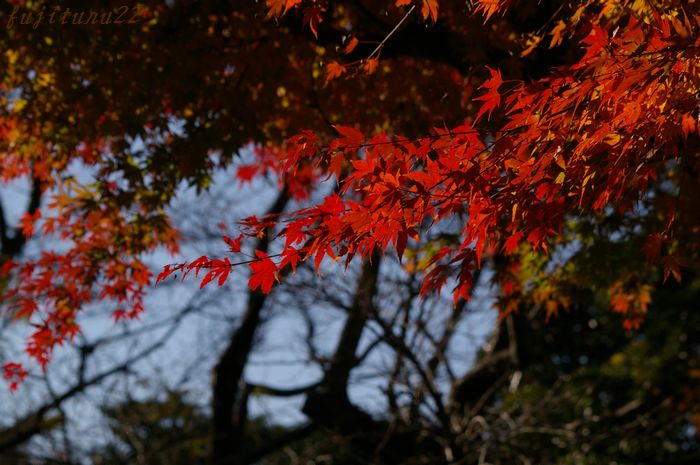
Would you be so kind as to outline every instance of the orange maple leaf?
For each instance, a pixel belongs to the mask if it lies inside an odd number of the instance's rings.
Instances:
[[[616,293],[618,294],[613,295],[610,301],[613,310],[617,313],[626,314],[629,310],[631,306],[631,301],[630,297],[626,294]]]
[[[485,22],[487,22],[494,14],[498,13],[503,12],[507,9],[509,4],[511,0],[477,0],[476,5],[475,11],[482,13],[485,17]]]
[[[681,127],[683,134],[684,138],[687,139],[688,135],[694,133],[696,130],[696,122],[692,115],[688,114],[683,114],[681,118]]]
[[[345,73],[346,69],[343,65],[335,61],[332,61],[327,64],[326,69],[326,75],[325,86],[332,80],[337,78],[341,76]]]
[[[359,41],[356,37],[352,37],[347,43],[341,50],[340,53],[345,54],[350,54],[356,47],[359,43]]]
[[[566,23],[562,20],[560,20],[550,33],[552,37],[548,48],[552,48],[562,43],[563,39],[563,35],[566,30]]]
[[[423,3],[421,11],[424,20],[427,20],[429,16],[433,22],[437,22],[438,8],[438,4],[436,0],[423,0]]]
[[[268,18],[274,16],[280,16],[286,14],[288,10],[296,6],[301,3],[301,0],[266,0],[266,4],[269,10],[267,16]]]
[[[373,74],[376,70],[378,66],[378,60],[375,58],[371,58],[366,60],[365,60],[362,66],[363,71],[368,75],[369,75]]]

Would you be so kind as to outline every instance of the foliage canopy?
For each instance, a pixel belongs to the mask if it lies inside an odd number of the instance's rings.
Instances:
[[[440,2],[434,0],[343,2],[267,0],[263,5],[246,2],[141,2],[134,27],[85,23],[75,13],[90,2],[77,2],[67,25],[36,20],[54,7],[46,2],[11,1],[1,6],[4,20],[0,117],[3,183],[27,177],[32,187],[28,207],[17,228],[1,222],[3,271],[10,277],[2,296],[17,318],[27,318],[36,328],[26,349],[43,367],[55,346],[79,332],[77,313],[95,299],[116,301],[115,320],[137,317],[143,310],[143,294],[152,281],[142,255],[162,246],[176,251],[178,238],[165,210],[183,181],[205,190],[213,171],[236,161],[236,155],[249,148],[256,159],[237,168],[241,182],[273,175],[293,200],[307,203],[294,211],[244,219],[241,236],[226,239],[232,258],[198,260],[166,267],[158,278],[204,270],[202,285],[215,281],[222,285],[237,262],[250,266],[250,287],[267,293],[286,271],[311,258],[317,267],[327,257],[345,262],[395,250],[408,272],[423,274],[423,294],[449,286],[456,304],[470,295],[475,273],[488,260],[495,266],[502,315],[530,305],[542,306],[550,316],[571,305],[571,288],[589,262],[571,264],[555,252],[592,238],[577,231],[591,219],[618,218],[630,231],[619,240],[632,251],[601,274],[596,286],[606,290],[612,310],[625,315],[627,328],[638,327],[649,307],[657,269],[680,283],[684,272],[698,267],[698,117],[700,18],[698,1],[589,0],[575,3],[510,1]],[[32,233],[60,238],[61,244],[27,257],[20,254]],[[280,240],[279,253],[260,246],[251,256],[241,252],[241,243],[265,237]],[[25,373],[19,364],[7,363],[4,375],[15,380]],[[91,172],[93,181],[81,182],[73,170],[77,164]]]

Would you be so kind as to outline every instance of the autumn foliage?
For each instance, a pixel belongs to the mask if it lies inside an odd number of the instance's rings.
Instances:
[[[581,57],[574,63],[552,69],[547,76],[534,82],[504,81],[500,71],[488,67],[490,77],[481,85],[476,116],[452,128],[434,128],[423,137],[411,138],[387,132],[369,136],[349,126],[335,126],[337,137],[324,140],[309,131],[289,138],[276,174],[282,177],[312,166],[318,179],[335,179],[340,188],[318,204],[280,217],[245,219],[246,235],[256,238],[282,223],[277,234],[285,243],[275,262],[257,252],[262,263],[252,259],[250,286],[269,292],[272,282],[286,267],[313,258],[317,268],[324,257],[349,260],[394,248],[400,260],[410,241],[419,241],[429,229],[456,217],[463,221],[457,245],[441,248],[423,260],[424,292],[438,290],[451,281],[454,299],[469,298],[472,271],[481,265],[484,254],[515,254],[522,245],[547,253],[550,239],[561,233],[567,216],[595,214],[611,207],[622,213],[633,210],[667,163],[697,163],[696,157],[698,68],[700,18],[690,5],[670,12],[637,1],[632,8],[613,7],[613,2],[588,2],[536,39],[538,44],[549,35],[547,49],[559,45],[567,33],[581,42]],[[681,278],[679,254],[661,246],[672,238],[677,205],[670,205],[658,212],[666,221],[664,229],[650,235],[642,250],[651,262],[661,261],[665,277]],[[208,268],[202,286],[219,276],[220,285],[230,263],[204,258],[164,270],[161,280],[173,273]],[[613,290],[612,305],[617,312],[629,313],[633,305],[642,314],[647,310],[648,292],[629,299]],[[506,9],[509,2],[476,2],[487,18]],[[436,19],[437,6],[424,1],[423,19]],[[342,66],[332,62],[328,69],[328,80],[342,77]],[[301,1],[283,8],[270,1],[271,14],[282,14]]]
[[[574,219],[610,214],[639,214],[641,204],[653,197],[655,222],[638,251],[653,266],[659,266],[665,278],[681,281],[684,267],[696,267],[699,243],[697,205],[686,199],[698,181],[700,5],[697,1],[590,0],[560,7],[536,30],[520,34],[508,29],[507,15],[517,14],[520,1],[477,0],[472,10],[435,0],[371,2],[371,7],[391,11],[396,25],[375,42],[364,42],[358,26],[332,3],[306,0],[265,0],[265,14],[256,18],[239,14],[235,19],[255,31],[257,21],[266,27],[308,30],[311,44],[324,38],[324,27],[341,22],[350,33],[335,42],[337,52],[314,69],[321,84],[309,93],[327,92],[337,108],[331,122],[302,117],[308,106],[293,93],[307,90],[303,81],[280,84],[275,91],[285,109],[270,117],[263,132],[242,127],[239,145],[251,148],[256,161],[237,168],[240,183],[271,175],[302,205],[294,211],[241,221],[241,236],[226,239],[227,255],[165,266],[155,282],[174,276],[202,275],[201,285],[225,283],[235,265],[250,267],[249,288],[268,294],[283,275],[309,259],[317,269],[326,258],[346,264],[379,253],[397,255],[408,272],[422,273],[424,294],[449,289],[455,302],[469,298],[475,270],[498,258],[499,308],[504,315],[529,302],[544,306],[549,316],[567,307],[569,299],[557,273],[541,276],[536,287],[523,274],[525,256],[534,252],[548,258]],[[58,151],[47,144],[42,119],[22,113],[23,100],[6,99],[0,127],[3,159],[0,175],[5,182],[27,175],[36,179],[41,191],[54,193],[44,218],[36,208],[21,221],[21,234],[57,235],[68,247],[24,260],[5,259],[3,270],[15,279],[3,296],[14,316],[32,321],[36,328],[26,349],[42,366],[48,362],[53,347],[79,332],[76,312],[97,299],[116,301],[115,319],[138,317],[151,277],[141,255],[161,245],[176,250],[177,236],[163,210],[178,180],[163,148],[155,162],[109,156],[126,142],[113,139],[115,132],[130,132],[125,123],[109,119],[120,112],[119,103],[108,101],[101,110],[99,129],[79,130]],[[434,120],[425,126],[420,118],[402,120],[398,109],[382,122],[372,110],[389,88],[367,88],[360,103],[352,104],[361,84],[396,71],[402,61],[392,61],[392,41],[410,21],[429,30],[464,18],[497,32],[510,49],[510,67],[488,62],[471,72],[468,82],[440,67],[440,78],[458,85],[461,95],[445,94],[432,113]],[[646,275],[628,276],[609,282],[610,309],[627,316],[626,327],[638,326],[651,301]],[[157,147],[171,117],[188,118],[200,110],[162,95],[149,111],[154,120],[140,121],[138,130],[146,146]],[[23,84],[18,51],[5,52],[3,95]],[[75,160],[94,169],[98,182],[85,187],[63,173]],[[533,74],[516,70],[533,57],[560,53],[550,66]],[[285,79],[304,74],[302,62],[311,48],[296,48]],[[247,246],[265,235],[279,242],[279,252],[272,254]],[[209,161],[200,166],[182,157],[186,180],[215,166]],[[684,188],[662,201],[654,189],[680,180]],[[38,72],[35,96],[63,75]],[[12,380],[24,374],[19,365],[7,364],[4,375]],[[452,241],[435,239],[449,229]],[[325,191],[321,202],[309,201]],[[196,135],[200,126],[187,127]]]

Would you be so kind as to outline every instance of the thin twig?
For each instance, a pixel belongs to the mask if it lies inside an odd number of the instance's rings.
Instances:
[[[377,46],[373,51],[367,58],[367,60],[371,59],[374,55],[378,53],[387,41],[398,29],[405,21],[414,10],[416,5],[413,5],[409,10],[397,24],[388,34]]]

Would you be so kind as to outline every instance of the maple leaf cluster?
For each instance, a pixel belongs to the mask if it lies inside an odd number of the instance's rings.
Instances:
[[[22,215],[14,239],[23,242],[38,234],[56,247],[46,247],[34,255],[20,258],[3,257],[0,273],[4,281],[14,283],[3,290],[1,298],[5,310],[15,319],[26,321],[34,328],[26,344],[26,353],[45,370],[55,347],[72,340],[80,331],[78,312],[90,304],[101,300],[115,303],[113,314],[115,321],[138,318],[144,309],[143,300],[146,290],[151,284],[151,273],[142,260],[143,252],[162,246],[174,252],[177,248],[177,235],[162,211],[149,211],[143,205],[136,209],[125,208],[115,182],[80,183],[72,176],[57,176],[71,163],[82,163],[84,167],[97,164],[99,149],[83,145],[75,154],[49,153],[37,142],[24,147],[26,151],[11,150],[15,141],[19,140],[22,123],[19,119],[9,118],[2,122],[5,139],[0,177],[6,182],[27,177],[34,179],[33,196],[51,198],[44,207],[45,215],[39,207]],[[5,379],[11,380],[10,388],[14,389],[27,373],[18,362],[9,362],[3,365]]]
[[[631,210],[668,163],[679,163],[683,157],[697,160],[697,149],[698,117],[700,22],[696,4],[669,13],[655,7],[632,9],[613,16],[608,3],[588,2],[578,9],[573,20],[581,33],[581,56],[574,64],[553,68],[547,76],[532,82],[504,81],[499,70],[488,68],[491,77],[481,85],[480,106],[474,119],[448,129],[436,128],[426,137],[410,138],[384,133],[368,136],[349,126],[335,126],[338,136],[327,142],[308,131],[288,140],[287,158],[280,173],[292,173],[309,164],[340,181],[338,191],[316,205],[287,214],[278,236],[284,238],[284,248],[276,265],[263,256],[265,266],[253,272],[266,274],[268,284],[291,262],[289,257],[313,258],[317,268],[325,256],[350,260],[394,247],[400,259],[410,240],[418,241],[431,227],[454,218],[464,219],[457,247],[443,247],[425,263],[424,293],[454,281],[453,298],[467,298],[472,284],[471,271],[480,266],[485,253],[515,254],[524,242],[532,249],[547,252],[550,239],[562,233],[567,216],[596,214],[610,207],[621,213]],[[668,219],[665,230],[655,234],[644,248],[651,259],[658,260],[664,241],[672,229],[675,214],[672,207],[662,214]],[[280,221],[278,217],[247,223],[250,237],[259,237]],[[662,259],[666,275],[681,280],[678,256],[671,254]],[[488,18],[506,9],[508,2],[478,2],[478,8]],[[630,309],[626,295],[613,291],[613,307],[621,313]],[[553,29],[550,47],[562,42],[562,22]],[[557,299],[549,300],[548,314],[560,306]],[[476,126],[484,116],[490,121],[497,114],[497,122]],[[643,314],[648,302],[645,296],[638,312]]]

